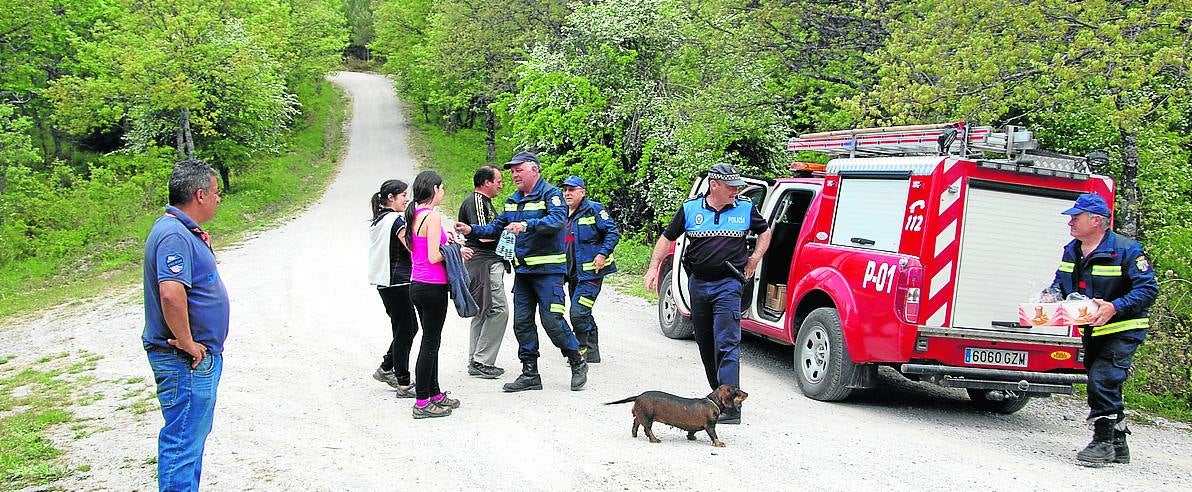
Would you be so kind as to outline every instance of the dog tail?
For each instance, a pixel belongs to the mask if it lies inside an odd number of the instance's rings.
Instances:
[[[607,405],[620,404],[635,401],[640,395],[636,396],[634,396],[620,400],[606,403],[604,404]]]

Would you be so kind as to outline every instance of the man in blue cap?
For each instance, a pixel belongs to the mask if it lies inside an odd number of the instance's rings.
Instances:
[[[1097,466],[1112,462],[1127,463],[1131,460],[1125,436],[1130,433],[1125,421],[1122,387],[1129,374],[1134,353],[1143,341],[1149,324],[1148,311],[1158,295],[1158,286],[1152,269],[1138,241],[1114,233],[1110,228],[1110,211],[1106,201],[1097,194],[1087,193],[1079,196],[1073,207],[1061,213],[1070,216],[1068,223],[1073,240],[1064,247],[1062,259],[1052,286],[1066,298],[1069,294],[1080,293],[1094,300],[1099,308],[1089,325],[1081,327],[1085,352],[1083,363],[1088,373],[1087,401],[1090,408],[1088,420],[1094,432],[1092,442],[1077,455],[1078,463]]]
[[[769,245],[771,234],[768,224],[749,200],[737,198],[740,188],[746,185],[738,170],[730,164],[721,163],[711,167],[706,174],[709,185],[707,192],[688,200],[682,204],[654,247],[650,265],[644,277],[646,290],[656,291],[661,261],[675,241],[682,235],[686,235],[688,242],[681,259],[689,275],[690,306],[695,338],[699,349],[707,380],[713,391],[722,384],[739,387],[739,360],[741,300],[744,282],[751,277]],[[719,417],[719,424],[740,424],[740,408],[725,408]],[[758,235],[753,255],[748,254],[746,238],[749,233]]]
[[[598,330],[592,313],[592,309],[602,288],[603,277],[616,271],[616,266],[611,254],[620,240],[616,224],[602,204],[587,199],[585,181],[581,178],[572,174],[561,184],[569,212],[566,228],[566,244],[568,264],[567,275],[570,297],[570,316],[573,329],[580,345],[580,351],[588,363],[599,363],[601,359],[598,341]]]
[[[517,189],[506,201],[502,213],[493,221],[485,225],[456,222],[457,231],[483,238],[496,238],[505,230],[517,235],[514,250],[515,277],[512,290],[514,309],[514,333],[519,345],[518,357],[522,364],[522,373],[514,381],[503,386],[503,391],[512,392],[543,389],[537,366],[539,343],[534,311],[540,311],[544,329],[554,344],[568,360],[572,370],[571,391],[582,390],[587,380],[587,364],[580,352],[578,341],[564,319],[565,307],[564,280],[567,264],[564,242],[564,226],[568,215],[561,191],[541,178],[539,158],[532,152],[519,152],[506,165]]]

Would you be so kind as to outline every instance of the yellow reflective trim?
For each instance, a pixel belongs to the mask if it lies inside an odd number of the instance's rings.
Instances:
[[[566,263],[566,254],[558,254],[556,255],[532,256],[526,257],[522,260],[522,264],[529,266],[559,263]]]
[[[586,307],[591,308],[594,306],[595,300],[582,296],[578,297],[578,303]]]
[[[565,313],[565,306],[561,304],[551,304],[550,307],[550,312],[555,313],[561,313],[559,314]]]
[[[1120,265],[1110,266],[1106,266],[1094,265],[1090,273],[1095,276],[1121,276],[1122,272]]]
[[[595,261],[591,262],[583,263],[582,266],[583,270],[588,271],[594,271],[596,268]],[[605,268],[609,267],[615,263],[615,259],[609,256],[605,263]]]
[[[1149,328],[1149,318],[1138,318],[1109,324],[1093,328],[1092,336],[1099,336],[1137,329],[1145,329]]]
[[[546,203],[542,201],[537,202],[530,202],[524,203],[522,209],[523,211],[542,210],[546,210]]]
[[[595,225],[596,221],[595,217],[582,217],[577,220],[577,225]]]
[[[1062,272],[1071,273],[1074,271],[1075,264],[1070,262],[1061,262],[1059,266],[1058,271]]]
[[[504,211],[507,212],[514,212],[518,211],[518,205],[514,203],[506,203],[504,206]]]

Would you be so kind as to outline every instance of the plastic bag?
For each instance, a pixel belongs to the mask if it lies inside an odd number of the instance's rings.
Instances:
[[[1061,292],[1055,288],[1047,288],[1032,295],[1028,302],[1035,303],[1050,303],[1059,302],[1063,297]]]
[[[1072,292],[1066,297],[1065,301],[1082,301],[1091,300],[1090,298],[1083,294],[1079,292]]]
[[[495,251],[495,253],[508,261],[513,261],[515,256],[515,249],[516,235],[507,230],[502,232]]]

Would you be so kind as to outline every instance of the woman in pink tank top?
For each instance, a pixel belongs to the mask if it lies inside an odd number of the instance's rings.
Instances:
[[[442,177],[433,171],[424,171],[417,175],[411,187],[414,205],[406,208],[406,230],[403,238],[410,247],[412,263],[410,297],[422,324],[422,337],[415,367],[415,385],[416,401],[412,410],[413,418],[443,417],[450,415],[452,410],[460,405],[459,400],[449,398],[440,388],[438,378],[438,356],[443,328],[448,307],[448,283],[445,264],[439,247],[448,240],[440,215],[433,209],[441,204],[444,194]]]

